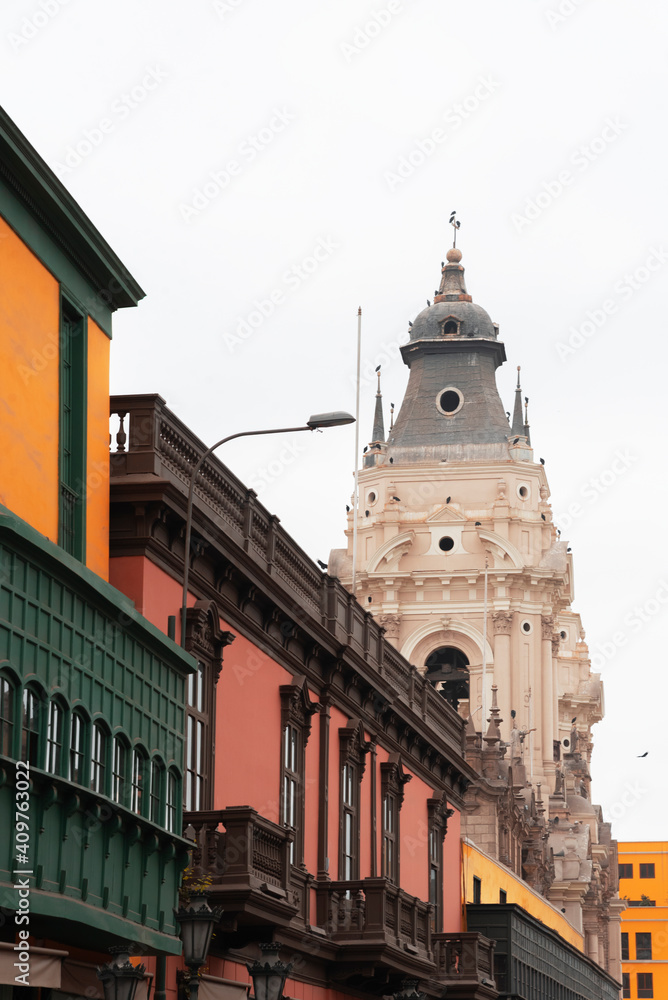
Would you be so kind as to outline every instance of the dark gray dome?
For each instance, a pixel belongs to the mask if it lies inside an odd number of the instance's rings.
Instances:
[[[497,332],[491,319],[485,309],[475,303],[467,301],[440,301],[421,311],[414,322],[410,332],[410,341],[460,338],[481,338],[497,340]],[[456,333],[443,333],[449,317],[453,318],[458,324]]]

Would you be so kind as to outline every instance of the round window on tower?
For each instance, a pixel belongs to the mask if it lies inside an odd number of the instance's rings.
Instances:
[[[524,634],[531,634],[533,630],[532,626],[530,622],[525,619],[521,624],[521,629]]]
[[[448,386],[440,391],[436,399],[436,404],[439,411],[447,417],[451,417],[458,413],[462,407],[464,401],[462,393],[456,387]]]
[[[378,497],[376,491],[372,490],[367,494],[367,504],[372,507],[377,501]]]
[[[525,500],[529,498],[530,494],[530,489],[528,484],[523,483],[518,485],[517,489],[517,493],[520,499]]]
[[[439,541],[439,548],[443,551],[447,552],[453,549],[455,544],[453,538],[449,536],[443,536]]]

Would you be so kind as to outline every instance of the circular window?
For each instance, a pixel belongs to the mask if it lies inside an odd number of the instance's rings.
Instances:
[[[440,412],[446,416],[454,416],[461,408],[464,401],[461,392],[455,388],[450,386],[440,391],[436,399],[436,405]]]
[[[439,548],[443,551],[451,551],[454,547],[454,541],[452,537],[448,536],[443,536],[439,541]]]
[[[520,484],[517,488],[517,493],[520,499],[525,500],[529,498],[530,492],[528,485],[524,484]]]
[[[559,634],[560,638],[562,641],[566,641],[568,637],[568,634],[566,630],[561,630]]]
[[[530,622],[526,620],[521,623],[521,629],[524,634],[530,634],[533,630]]]
[[[375,491],[370,491],[367,496],[367,502],[369,505],[373,505],[377,500],[377,495]]]

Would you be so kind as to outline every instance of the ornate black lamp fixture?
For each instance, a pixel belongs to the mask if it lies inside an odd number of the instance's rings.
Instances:
[[[263,955],[264,961],[257,960],[251,964],[246,965],[253,982],[255,1000],[283,1000],[283,990],[286,979],[293,967],[292,963],[282,963],[277,956],[281,945],[273,943],[259,943]]]
[[[401,984],[403,986],[401,991],[393,995],[393,1000],[426,1000],[426,994],[418,991],[417,987],[420,981],[416,979],[404,979]]]
[[[180,935],[183,945],[184,961],[190,971],[190,1000],[197,1000],[199,985],[199,969],[206,964],[213,931],[223,912],[222,908],[211,909],[208,904],[208,894],[204,892],[194,892],[190,897],[188,906],[175,911],[180,927]]]
[[[104,966],[97,968],[97,976],[102,982],[105,1000],[134,1000],[139,981],[143,979],[145,974],[145,968],[144,964],[134,965],[129,961],[132,945],[126,942],[108,949],[114,956],[112,962]]]

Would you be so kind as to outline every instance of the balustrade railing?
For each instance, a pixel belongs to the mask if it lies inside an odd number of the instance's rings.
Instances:
[[[462,932],[458,933],[435,933],[432,938],[438,978],[446,983],[484,983],[490,986],[494,981],[494,942],[476,932]]]

